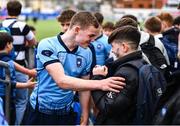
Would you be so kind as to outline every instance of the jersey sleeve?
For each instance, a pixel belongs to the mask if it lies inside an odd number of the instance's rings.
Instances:
[[[59,62],[59,60],[57,56],[57,53],[56,48],[51,44],[53,43],[50,43],[48,39],[45,39],[41,41],[38,46],[37,51],[37,56],[40,61],[43,65],[45,67],[50,64],[52,63]]]

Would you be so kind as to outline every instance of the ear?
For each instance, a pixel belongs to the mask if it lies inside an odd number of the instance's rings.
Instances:
[[[11,48],[11,43],[9,41],[6,45],[6,48],[9,49]]]
[[[123,42],[122,44],[123,50],[125,53],[129,51],[129,48],[128,44]]]
[[[143,29],[143,30],[148,33],[150,33],[150,31],[146,28]]]
[[[79,33],[80,29],[80,27],[79,26],[75,26],[74,29],[75,33]]]

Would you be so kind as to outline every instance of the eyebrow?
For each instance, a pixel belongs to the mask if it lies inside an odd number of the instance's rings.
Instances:
[[[70,25],[70,23],[61,23],[61,25]]]

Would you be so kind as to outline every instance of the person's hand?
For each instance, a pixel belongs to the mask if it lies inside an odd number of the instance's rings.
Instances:
[[[106,79],[100,80],[101,82],[100,81],[101,87],[101,88],[103,91],[107,91],[118,92],[116,93],[120,92],[121,88],[122,90],[125,85],[125,79],[121,77],[111,77]]]
[[[26,85],[27,83],[27,88],[34,88],[36,83],[38,82],[33,82],[33,78],[31,78],[27,81]]]
[[[36,69],[29,69],[28,71],[28,75],[31,77],[36,77],[37,73]]]
[[[102,66],[96,65],[93,69],[93,75],[101,75],[106,76],[108,72],[108,68],[106,66]]]

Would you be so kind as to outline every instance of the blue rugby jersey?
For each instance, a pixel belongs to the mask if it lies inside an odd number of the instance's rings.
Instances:
[[[104,65],[106,60],[108,57],[111,49],[111,45],[109,44],[108,43],[108,37],[105,35],[103,34],[97,38],[96,39],[96,40],[92,42],[93,45],[95,50],[96,56],[96,65]]]
[[[66,75],[72,76],[75,77],[81,77],[89,74],[90,69],[92,61],[92,54],[89,48],[85,49],[79,46],[72,51],[69,50],[64,43],[59,35],[57,36],[45,39],[40,42],[37,49],[37,53],[36,57],[37,61],[37,67],[38,73],[37,75],[38,83],[33,91],[31,96],[30,98],[30,102],[33,108],[35,109],[37,94],[38,96],[39,109],[57,110],[65,107],[70,107],[74,95],[72,90],[66,90],[59,87],[48,73],[46,69],[45,68],[47,65],[52,63],[59,62],[61,63],[64,69]],[[53,69],[56,70],[56,68]]]

